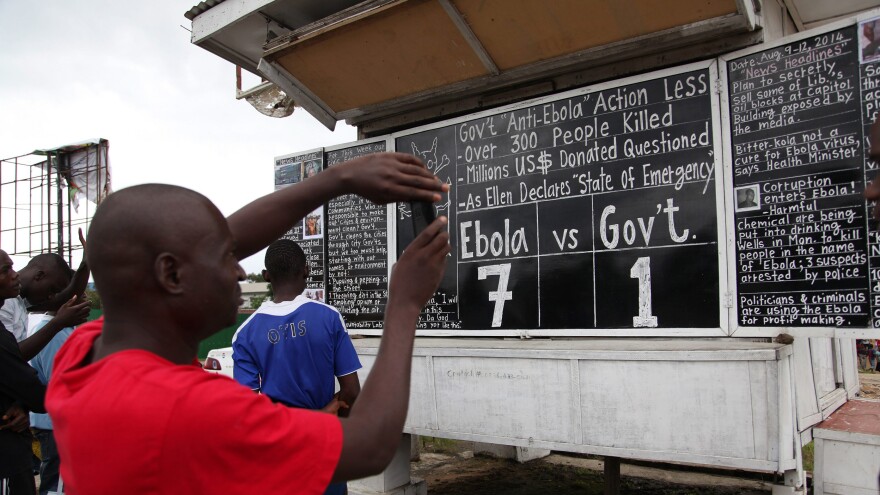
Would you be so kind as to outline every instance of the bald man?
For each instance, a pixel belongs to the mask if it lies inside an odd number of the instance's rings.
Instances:
[[[140,185],[113,193],[96,211],[89,234],[86,255],[104,306],[104,320],[79,327],[58,354],[46,404],[53,418],[65,487],[76,494],[139,493],[169,494],[192,493],[288,493],[321,494],[330,481],[347,481],[381,472],[392,458],[402,432],[408,401],[412,346],[418,314],[439,284],[450,249],[445,218],[438,219],[411,243],[392,271],[382,344],[370,375],[349,418],[278,405],[225,377],[202,372],[195,358],[200,340],[233,323],[241,301],[239,283],[246,275],[237,262],[269,244],[312,210],[335,196],[354,193],[378,203],[405,200],[437,201],[447,188],[411,155],[384,153],[361,158],[332,168],[310,179],[307,189],[297,184],[256,200],[226,219],[208,199],[192,191],[168,185]]]

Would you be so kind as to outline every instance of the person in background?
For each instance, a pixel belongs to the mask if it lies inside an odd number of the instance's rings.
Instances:
[[[862,32],[860,41],[860,45],[862,48],[862,61],[870,61],[880,54],[880,36],[878,36],[878,21],[867,21],[862,26]]]
[[[98,206],[90,226],[86,255],[103,302],[104,318],[79,326],[57,354],[46,403],[53,420],[65,486],[78,495],[122,493],[181,494],[260,494],[282,492],[320,495],[332,480],[339,482],[381,473],[396,452],[407,413],[415,329],[419,313],[441,282],[450,248],[446,217],[440,217],[409,244],[391,273],[381,345],[369,376],[348,418],[276,404],[223,376],[203,372],[196,358],[200,342],[235,321],[241,300],[240,282],[246,275],[238,262],[271,243],[317,207],[338,196],[353,193],[380,204],[398,201],[437,201],[447,189],[416,157],[398,153],[377,153],[342,163],[311,178],[307,187],[295,184],[253,201],[226,219],[208,199],[193,191],[170,185],[151,184],[135,186],[113,193]]]
[[[306,217],[305,226],[305,236],[317,236],[321,234],[320,215],[316,214],[310,214]]]
[[[29,424],[27,410],[45,412],[44,405],[45,386],[38,380],[35,372],[22,357],[18,344],[13,334],[6,329],[0,320],[0,415],[0,486],[0,495],[32,495],[36,493],[31,461],[32,455],[31,446],[32,438],[28,428]],[[18,297],[21,287],[19,275],[13,268],[12,260],[5,251],[0,250],[0,301]]]
[[[336,413],[345,418],[360,391],[360,384],[357,372],[361,365],[340,313],[334,307],[312,300],[304,295],[309,270],[303,249],[292,240],[282,239],[272,243],[267,250],[262,277],[273,286],[273,300],[264,302],[256,312],[248,318],[236,332],[232,340],[235,380],[253,390],[264,394],[274,401],[289,406]],[[329,486],[324,495],[341,495],[347,492],[346,483],[336,483]],[[339,382],[340,392],[334,395],[335,381]]]
[[[755,201],[755,193],[754,189],[750,188],[746,188],[738,191],[738,208],[752,208],[757,207],[757,203]]]
[[[49,491],[57,491],[59,478],[59,459],[53,433],[53,427],[51,419],[48,414],[31,412],[30,417],[31,429],[40,445],[40,453],[41,461],[39,471],[40,480],[39,495],[47,495]],[[57,333],[47,345],[30,361],[30,365],[34,368],[41,383],[48,384],[51,377],[54,358],[58,350],[73,332],[74,327],[65,327]],[[49,311],[43,319],[35,324],[31,332],[36,332],[50,322],[56,311]],[[75,273],[68,268],[71,279]]]
[[[321,163],[318,161],[310,161],[306,163],[304,171],[304,179],[313,177],[317,175],[321,170]]]
[[[874,367],[874,371],[880,372],[880,339],[873,339],[873,349]]]
[[[30,360],[63,328],[77,325],[85,321],[89,312],[89,303],[77,300],[75,295],[84,293],[90,274],[85,258],[71,280],[69,273],[70,267],[60,255],[53,253],[43,253],[32,258],[23,270],[19,272],[21,291],[17,297],[7,299],[0,310],[0,320],[14,336],[25,360]],[[66,302],[58,310],[55,318],[47,323],[40,332],[28,333],[28,312],[42,307],[57,306],[58,301]],[[80,238],[85,246],[82,233],[80,229]]]
[[[868,362],[868,366],[870,366],[873,371],[880,371],[880,339],[872,339],[867,342],[871,343],[870,359],[869,357]],[[872,359],[874,362],[873,366],[870,364]]]
[[[876,356],[878,352],[875,346],[875,341],[872,339],[857,339],[856,342],[857,355],[860,367],[864,370],[869,371],[873,371],[878,365]]]

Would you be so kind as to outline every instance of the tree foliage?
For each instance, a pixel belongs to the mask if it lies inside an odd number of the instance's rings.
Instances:
[[[249,305],[251,309],[256,309],[260,307],[264,301],[268,298],[268,294],[263,294],[265,295],[260,295],[251,297]]]
[[[90,307],[93,309],[102,309],[102,302],[99,293],[95,290],[89,289],[85,289],[85,296],[90,302]]]

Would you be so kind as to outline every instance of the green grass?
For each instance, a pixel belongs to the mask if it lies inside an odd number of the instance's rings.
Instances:
[[[419,436],[423,450],[433,452],[449,454],[457,454],[460,449],[459,444],[462,442],[455,440],[435,437]]]
[[[810,442],[802,448],[802,454],[803,458],[804,470],[807,471],[812,472],[814,468],[814,443]]]

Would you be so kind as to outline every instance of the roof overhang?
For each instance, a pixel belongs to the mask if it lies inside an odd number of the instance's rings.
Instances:
[[[761,41],[755,0],[631,0],[627,2],[604,0],[370,0],[359,3],[347,0],[211,0],[191,9],[192,42],[275,83],[330,129],[342,119],[357,124],[397,114],[409,113],[443,102],[469,101],[476,95],[499,93],[545,82],[543,86],[523,92],[524,97],[561,88],[551,78],[581,71],[576,82],[583,84],[608,77],[711,56]],[[829,14],[829,3],[848,11],[873,0],[785,0],[786,4],[812,20]],[[611,71],[594,69],[639,59],[640,64]]]

